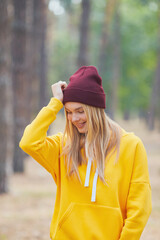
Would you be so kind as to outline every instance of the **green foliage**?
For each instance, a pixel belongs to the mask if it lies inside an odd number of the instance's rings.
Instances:
[[[143,109],[147,111],[148,106],[151,92],[152,83],[154,78],[154,74],[156,65],[156,50],[158,45],[156,41],[157,37],[158,21],[157,14],[149,9],[148,4],[140,4],[141,0],[139,3],[131,1],[125,1],[121,6],[121,12],[122,20],[121,24],[122,48],[122,75],[120,87],[120,96],[121,108],[124,112],[125,109],[136,110]]]
[[[62,80],[62,81],[66,81],[68,82],[69,77],[72,73],[76,71],[76,67],[78,43],[78,31],[75,27],[76,21],[72,22],[72,20],[74,16],[70,17],[66,12],[63,16],[63,17],[59,16],[55,17],[54,22],[55,28],[53,34],[53,39],[51,43],[50,41],[49,53],[48,51],[49,59],[49,72],[48,70],[49,85],[51,85],[56,82]]]
[[[72,10],[71,9],[71,5],[72,1],[70,0],[60,0],[60,1],[65,9],[68,11]]]
[[[137,112],[142,111],[147,112],[149,104],[153,81],[155,76],[155,71],[157,63],[157,54],[159,46],[158,37],[158,13],[159,1],[155,0],[121,0],[119,8],[120,20],[120,38],[118,41],[120,45],[121,67],[118,92],[120,110],[123,112],[127,109],[131,112]],[[72,12],[68,12],[58,17],[56,17],[54,25],[55,25],[54,40],[50,50],[49,71],[49,78],[51,83],[61,80],[67,80],[70,75],[76,70],[76,65],[79,43],[79,28],[81,12],[81,8],[80,4],[75,4],[70,0],[66,1],[60,0],[63,2],[65,9],[71,8]],[[105,0],[91,1],[90,28],[90,42],[89,47],[90,65],[94,65],[99,66],[100,47],[100,43],[102,39],[102,33],[107,1]],[[111,94],[112,88],[113,71],[115,40],[114,18],[109,28],[108,38],[108,45],[104,51],[106,51],[105,70],[99,73],[102,75],[104,88],[108,98]]]

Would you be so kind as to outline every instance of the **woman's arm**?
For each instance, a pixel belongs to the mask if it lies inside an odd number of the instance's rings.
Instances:
[[[22,138],[19,144],[20,147],[27,153],[31,156],[38,162],[48,171],[53,175],[56,172],[57,168],[59,153],[60,143],[61,134],[60,133],[51,137],[47,137],[47,132],[50,125],[56,118],[56,115],[58,112],[63,106],[62,102],[55,98],[52,98],[47,106],[43,108],[42,109],[32,123],[27,126],[25,130]]]
[[[47,137],[47,132],[50,125],[56,118],[56,115],[63,106],[62,102],[63,98],[63,96],[62,89],[66,86],[66,82],[59,81],[59,82],[53,85],[52,86],[53,97],[50,101],[48,105],[41,110],[35,119],[31,124],[27,126],[25,130],[22,138],[19,145],[23,150],[31,156],[44,167],[47,171],[51,173],[55,180],[56,182],[58,171],[58,163],[60,148],[60,140],[62,136],[62,134],[60,133],[50,137]]]
[[[152,207],[151,200],[151,188],[149,179],[148,166],[146,152],[144,147],[141,141],[140,141],[137,146],[135,156],[134,166],[133,168],[132,177],[129,190],[126,207],[126,217],[120,238],[120,240],[139,240],[143,230],[146,224],[151,212]]]

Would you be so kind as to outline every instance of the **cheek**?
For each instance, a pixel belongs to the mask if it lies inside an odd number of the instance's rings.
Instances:
[[[70,122],[72,120],[71,115],[68,114],[67,117],[67,118]]]
[[[85,114],[80,118],[84,120],[82,121],[87,121],[86,115]]]

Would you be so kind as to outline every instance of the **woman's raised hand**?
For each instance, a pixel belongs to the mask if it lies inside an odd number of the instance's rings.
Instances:
[[[63,100],[63,88],[64,90],[67,86],[67,83],[64,81],[60,81],[56,83],[51,86],[52,92],[53,94],[53,98],[54,97],[58,99],[62,102]]]

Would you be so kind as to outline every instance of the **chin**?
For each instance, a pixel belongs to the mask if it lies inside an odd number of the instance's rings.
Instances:
[[[85,134],[87,131],[84,129],[78,129],[78,132],[81,133]]]

